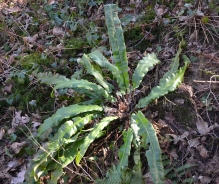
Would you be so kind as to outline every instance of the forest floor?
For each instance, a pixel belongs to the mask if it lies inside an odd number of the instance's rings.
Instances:
[[[191,63],[186,72],[183,84],[175,91],[158,100],[147,108],[144,113],[157,130],[160,146],[167,162],[165,169],[170,171],[166,177],[166,183],[193,183],[198,184],[219,183],[219,50],[219,5],[218,1],[190,0],[158,1],[156,5],[154,1],[125,1],[121,0],[118,5],[123,9],[119,14],[123,26],[130,68],[132,71],[132,63],[139,60],[147,53],[155,52],[162,63],[147,74],[143,82],[148,90],[156,84],[156,77],[160,78],[168,69],[178,50],[180,41],[185,40],[182,53],[190,57]],[[94,1],[84,0],[79,2],[72,0],[28,0],[10,0],[6,2],[0,1],[0,143],[0,183],[23,183],[27,165],[34,155],[37,148],[27,141],[29,134],[36,134],[37,129],[42,122],[59,108],[75,102],[81,99],[72,99],[67,95],[53,95],[51,87],[39,83],[34,76],[37,71],[58,73],[69,77],[81,69],[76,62],[84,53],[89,53],[93,47],[101,49],[106,55],[110,51],[104,19],[103,1],[99,0]],[[113,151],[103,148],[103,143],[99,142],[88,155],[103,157],[97,165],[103,170],[114,162]],[[115,141],[119,139],[117,131],[110,133],[106,142]],[[95,171],[98,175],[102,174],[95,164],[90,164],[87,172]],[[76,176],[66,171],[69,183],[77,183]],[[150,179],[145,172],[146,183],[150,183]]]

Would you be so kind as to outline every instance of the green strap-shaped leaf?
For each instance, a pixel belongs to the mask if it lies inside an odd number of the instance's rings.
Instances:
[[[71,143],[64,147],[63,157],[62,155],[60,158],[59,156],[58,161],[62,164],[63,168],[65,167],[73,161],[77,155],[80,145],[84,142],[84,139],[81,139],[77,140],[75,142]]]
[[[107,117],[103,119],[97,124],[96,125],[90,133],[85,137],[84,142],[84,143],[80,145],[80,149],[76,157],[76,163],[78,166],[80,162],[89,146],[96,138],[101,131],[112,121],[118,118],[119,117],[113,116],[115,117]]]
[[[187,62],[186,62],[184,67],[183,67],[178,71],[177,72],[172,74],[160,83],[159,86],[153,88],[148,96],[140,100],[136,106],[136,108],[143,108],[147,106],[150,102],[160,97],[165,95],[166,94],[171,91],[174,91],[182,81],[183,79],[184,74],[187,67],[189,63]]]
[[[62,138],[67,139],[68,139],[84,126],[86,124],[90,121],[93,116],[94,115],[90,114],[85,117],[81,118],[82,117],[76,117],[72,119],[74,121],[68,121],[61,125],[59,129],[58,130],[58,131],[51,140],[53,143],[53,144],[57,141],[59,141],[58,145],[60,142],[61,144]],[[53,147],[55,147],[54,145]]]
[[[89,57],[100,66],[109,70],[113,75],[114,78],[115,76],[117,83],[120,85],[118,86],[123,86],[124,84],[123,79],[124,78],[119,75],[118,76],[119,72],[119,71],[117,67],[109,62],[101,52],[97,50],[93,51],[93,52],[89,54]]]
[[[49,179],[48,184],[54,184],[58,183],[58,179],[63,175],[63,170],[61,165],[57,164],[56,165],[56,166],[55,170],[51,172],[50,177],[50,181]]]
[[[139,148],[135,150],[134,155],[134,160],[135,164],[133,168],[133,172],[131,182],[129,183],[138,184],[144,184],[143,176],[142,171],[142,164],[140,156],[140,148]]]
[[[88,123],[89,123],[93,115],[91,114],[83,118],[79,117],[74,118],[73,121],[68,121],[66,122],[62,125],[61,126],[58,131],[51,140],[44,145],[37,153],[33,159],[31,167],[34,172],[34,177],[36,182],[43,173],[44,168],[47,168],[48,161],[51,160],[50,156],[56,157],[55,156],[60,149],[61,148],[65,145],[76,141],[78,137],[78,135],[77,135],[72,138],[70,137],[75,134],[83,127]]]
[[[106,174],[106,178],[95,181],[99,184],[121,184],[123,183],[121,175],[121,172],[118,172],[117,167],[116,169],[115,165],[113,165],[112,168],[110,168]]]
[[[142,112],[139,111],[137,114],[132,114],[131,119],[132,123],[136,123],[139,127],[139,133],[138,131],[139,136],[142,136],[142,140],[141,141],[144,148],[146,148],[148,145],[149,143],[149,148],[146,152],[146,155],[147,159],[150,169],[150,173],[152,177],[153,182],[156,184],[160,184],[164,182],[164,170],[161,157],[161,152],[158,140],[156,135],[156,131],[154,129],[152,125],[145,117]]]
[[[57,74],[53,74],[50,72],[47,73],[47,72],[43,73],[39,73],[36,75],[37,79],[41,81],[41,83],[49,84],[50,85],[54,85],[58,83],[69,81],[69,79],[64,76]]]
[[[77,105],[73,105],[66,107],[61,108],[54,114],[49,118],[45,120],[43,124],[39,127],[38,131],[38,135],[39,137],[46,131],[50,128],[54,126],[57,126],[59,122],[66,118],[69,118],[77,115],[81,113],[92,111],[102,111],[103,109],[103,108],[97,105],[79,105],[75,104]]]
[[[57,140],[55,143],[51,142],[48,142],[41,147],[38,151],[34,158],[31,162],[32,162],[30,166],[31,166],[31,169],[34,176],[30,175],[29,177],[34,177],[34,180],[37,181],[39,180],[40,176],[42,176],[44,173],[45,175],[44,171],[48,171],[48,163],[51,162],[52,159],[50,158],[53,157],[53,159],[61,147],[65,144],[69,143],[70,141],[74,142],[77,139],[78,135],[77,135],[70,139],[66,139],[62,138],[60,143],[57,143]]]
[[[133,137],[133,141],[136,151],[135,149],[134,156],[134,162],[135,164],[132,170],[133,170],[132,178],[130,183],[141,184],[143,184],[144,183],[142,171],[142,164],[140,156],[141,142],[140,138],[139,133],[138,134],[140,128],[139,127],[135,122],[131,121],[131,127],[133,131],[134,139]]]
[[[159,61],[154,53],[151,54],[147,54],[147,56],[143,58],[143,59],[139,61],[137,66],[134,72],[132,79],[132,90],[133,90],[139,87],[140,84],[143,78],[148,71],[155,65],[161,62]]]
[[[166,72],[162,78],[161,80],[160,78],[160,83],[163,83],[166,79],[167,78],[173,73],[176,73],[179,67],[179,57],[182,51],[182,47],[183,41],[181,41],[179,45],[179,47],[176,55],[172,60],[172,62],[170,66],[170,70]]]
[[[123,80],[123,84],[122,82],[119,86],[121,90],[122,93],[130,91],[129,90],[129,85],[128,66],[128,62],[126,52],[126,48],[124,39],[123,32],[121,25],[121,23],[118,17],[118,9],[117,5],[113,4],[107,4],[109,5],[104,5],[105,15],[107,28],[108,30],[109,39],[115,62],[115,64],[117,67],[119,71],[119,74]]]
[[[94,76],[99,84],[109,93],[111,93],[113,86],[105,81],[102,75],[95,69],[93,67],[90,62],[90,61],[89,57],[85,54],[84,54],[80,62],[86,69],[87,73],[89,73],[89,74]]]
[[[77,80],[73,78],[71,80],[64,82],[57,83],[54,89],[67,88],[71,88],[78,92],[94,98],[100,98],[102,96],[106,98],[107,99],[111,99],[111,98],[107,92],[100,86],[94,83],[90,82],[86,80]]]
[[[123,131],[123,139],[124,143],[123,144],[119,150],[118,153],[119,159],[119,163],[117,167],[119,173],[122,169],[126,169],[126,168],[128,165],[128,160],[130,155],[131,145],[133,137],[133,133],[131,129],[127,130],[129,131]]]

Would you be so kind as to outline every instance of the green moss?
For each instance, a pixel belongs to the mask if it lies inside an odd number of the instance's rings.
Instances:
[[[192,109],[191,104],[189,100],[185,100],[185,103],[181,105],[175,105],[173,108],[173,116],[175,117],[177,122],[178,122],[182,125],[186,127],[194,128],[195,126],[195,122],[196,116],[194,112],[192,112]]]
[[[65,46],[66,48],[77,49],[83,49],[83,48],[88,46],[88,43],[85,38],[73,38],[65,40]]]
[[[152,6],[147,6],[146,9],[146,14],[145,12],[144,16],[141,17],[140,20],[142,23],[147,23],[148,24],[153,22],[156,17],[156,14]]]
[[[137,28],[132,28],[132,29],[125,32],[124,35],[125,41],[127,46],[128,44],[128,47],[132,47],[135,46],[134,49],[139,50],[142,52],[144,52],[149,45],[149,42],[148,41],[144,39],[142,41],[142,39],[145,35],[142,34],[142,30],[141,27],[135,27]],[[133,43],[130,43],[131,42]]]
[[[163,99],[159,99],[159,101],[157,105],[151,106],[150,110],[153,112],[159,111],[158,112],[157,120],[158,119],[165,119],[166,115],[166,111],[167,112],[173,113],[172,114],[175,119],[175,123],[179,123],[179,125],[185,128],[189,127],[192,128],[196,127],[196,123],[195,125],[196,119],[196,114],[194,110],[193,106],[188,96],[186,95],[179,94],[179,92],[173,92],[166,95],[166,97],[168,100]],[[183,103],[181,104],[177,103],[176,100],[182,100]]]
[[[73,97],[69,97],[68,95],[63,95],[59,96],[59,101],[62,102],[60,101],[65,101],[65,99],[68,103],[68,105],[81,103],[82,102],[85,100],[85,96],[81,94],[74,92],[74,93]]]
[[[20,65],[23,68],[21,69],[29,70],[34,66],[42,65],[45,66],[49,66],[53,63],[53,59],[49,57],[42,57],[40,53],[36,52],[34,53],[33,53],[23,57],[21,60]]]
[[[27,112],[27,110],[30,112],[35,112],[37,109],[41,112],[42,111],[52,111],[53,109],[54,101],[55,100],[50,98],[50,94],[51,90],[48,86],[45,86],[45,87],[41,85],[39,86],[31,86],[28,77],[25,77],[22,83],[21,83],[17,77],[13,77],[12,91],[12,95],[8,99],[10,100],[11,104],[1,104],[5,107],[11,105],[15,106],[17,110],[22,110],[22,112]],[[36,106],[28,104],[33,100],[37,101],[35,102]]]
[[[73,38],[67,39],[64,41],[65,48],[64,53],[65,57],[69,58],[72,57],[76,57],[78,53],[82,51],[86,53],[87,52],[87,48],[89,45],[86,39],[87,38],[74,37]]]

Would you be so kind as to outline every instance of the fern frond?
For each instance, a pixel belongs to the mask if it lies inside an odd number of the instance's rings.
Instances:
[[[119,160],[119,164],[117,166],[118,172],[121,172],[122,169],[126,169],[126,168],[128,165],[128,159],[130,155],[131,145],[133,137],[133,133],[131,129],[130,129],[126,131],[123,131],[123,137],[124,143],[121,147],[118,152]]]
[[[186,69],[189,64],[190,63],[186,62],[184,67],[183,67],[175,73],[173,73],[164,80],[161,81],[163,82],[159,84],[159,86],[152,88],[151,92],[150,93],[147,97],[141,99],[136,106],[138,108],[143,108],[147,106],[150,102],[158,98],[167,94],[168,92],[173,91],[177,88],[180,83],[182,82],[184,74]]]
[[[107,99],[112,100],[112,98],[110,94],[100,86],[94,83],[90,82],[86,80],[77,80],[73,78],[71,80],[63,82],[63,81],[56,84],[54,88],[55,89],[66,88],[70,88],[74,89],[78,93],[87,95],[88,97],[97,98],[101,98],[101,96]]]
[[[134,72],[132,79],[132,90],[136,89],[137,88],[138,88],[143,78],[148,71],[155,65],[159,63],[160,63],[160,59],[159,61],[154,53],[150,54],[147,54],[147,56],[143,58],[143,59],[139,61],[137,66]]]
[[[117,67],[109,62],[101,52],[97,50],[93,51],[93,52],[89,54],[89,57],[100,66],[109,70],[113,75],[113,77],[115,77],[117,82],[120,87],[124,85],[123,76],[122,78],[119,74],[118,76],[119,72],[119,71]]]
[[[140,156],[141,142],[140,137],[138,133],[140,128],[139,127],[135,122],[134,124],[132,120],[131,123],[131,127],[133,131],[134,139],[133,137],[133,141],[136,151],[135,149],[134,156],[134,162],[135,164],[132,170],[133,170],[133,172],[131,180],[131,182],[129,183],[142,184],[144,183],[142,171],[142,164]]]
[[[90,62],[90,61],[89,57],[85,54],[84,54],[80,62],[86,69],[87,73],[94,76],[99,84],[109,93],[111,93],[111,92],[113,88],[113,86],[105,81],[102,75],[95,69],[93,67]]]
[[[128,66],[128,61],[127,59],[126,48],[123,33],[120,20],[118,16],[118,8],[116,4],[107,4],[109,5],[104,5],[105,15],[106,22],[109,38],[110,43],[113,54],[113,58],[117,67],[118,68],[120,77],[123,79],[123,84],[120,84],[120,88],[122,93],[129,92],[129,85]]]
[[[132,123],[136,123],[138,127],[139,125],[139,130],[138,135],[142,137],[141,142],[141,147],[142,145],[145,149],[149,143],[149,148],[146,152],[146,155],[150,169],[150,173],[152,177],[153,182],[156,184],[158,184],[163,183],[164,179],[164,169],[162,163],[160,146],[156,135],[156,132],[151,124],[145,117],[142,112],[139,111],[137,114],[132,114],[131,119]]]
[[[73,105],[66,107],[65,107],[58,109],[56,113],[54,114],[49,118],[45,120],[43,124],[39,127],[38,132],[38,137],[40,137],[43,133],[49,129],[54,126],[57,126],[59,122],[66,118],[69,118],[77,115],[81,113],[95,111],[102,111],[103,109],[103,108],[97,105],[79,105],[75,104],[77,105]]]
[[[142,171],[142,164],[140,156],[140,148],[139,148],[135,150],[134,155],[134,160],[135,164],[133,168],[133,172],[132,176],[131,181],[130,183],[139,184],[144,184],[143,176]]]
[[[114,164],[111,169],[110,168],[106,174],[106,178],[95,181],[99,184],[120,184],[122,183],[121,172],[120,174],[115,166]]]
[[[69,79],[62,75],[57,74],[53,74],[50,72],[46,72],[44,73],[40,73],[36,74],[37,79],[41,81],[41,83],[44,83],[50,85],[54,85],[58,83],[69,81]]]
[[[97,124],[96,125],[90,133],[85,137],[84,142],[80,145],[78,153],[76,157],[76,163],[78,166],[80,162],[89,146],[96,138],[100,132],[101,131],[112,121],[118,118],[117,116],[111,116],[104,118]]]
[[[181,41],[179,45],[179,47],[176,55],[172,60],[172,62],[170,66],[170,70],[164,74],[165,75],[161,78],[163,79],[160,79],[160,83],[163,83],[166,79],[167,78],[172,74],[177,72],[177,71],[179,67],[179,59],[180,61],[179,57],[182,51],[182,47],[183,41]]]
[[[59,178],[63,175],[63,170],[61,165],[57,163],[56,162],[55,169],[55,170],[51,172],[50,177],[50,181],[49,179],[48,184],[53,184],[58,183]]]
[[[52,160],[49,158],[52,156],[54,157],[57,153],[60,148],[69,143],[75,142],[77,140],[78,136],[77,131],[81,129],[85,124],[89,123],[93,115],[91,114],[83,118],[78,117],[74,119],[74,123],[73,121],[68,121],[66,122],[62,125],[61,126],[58,131],[50,141],[48,142],[41,148],[39,150],[35,156],[31,164],[31,167],[34,172],[34,180],[38,181],[40,176],[43,174],[42,170],[45,170],[48,164],[48,160]],[[73,138],[72,136],[75,134],[76,134]],[[29,176],[32,177],[33,177],[33,176]]]

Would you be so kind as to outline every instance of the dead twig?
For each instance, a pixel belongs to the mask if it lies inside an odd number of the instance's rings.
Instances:
[[[205,81],[193,80],[193,82],[200,83],[210,83],[219,84],[219,81]]]

